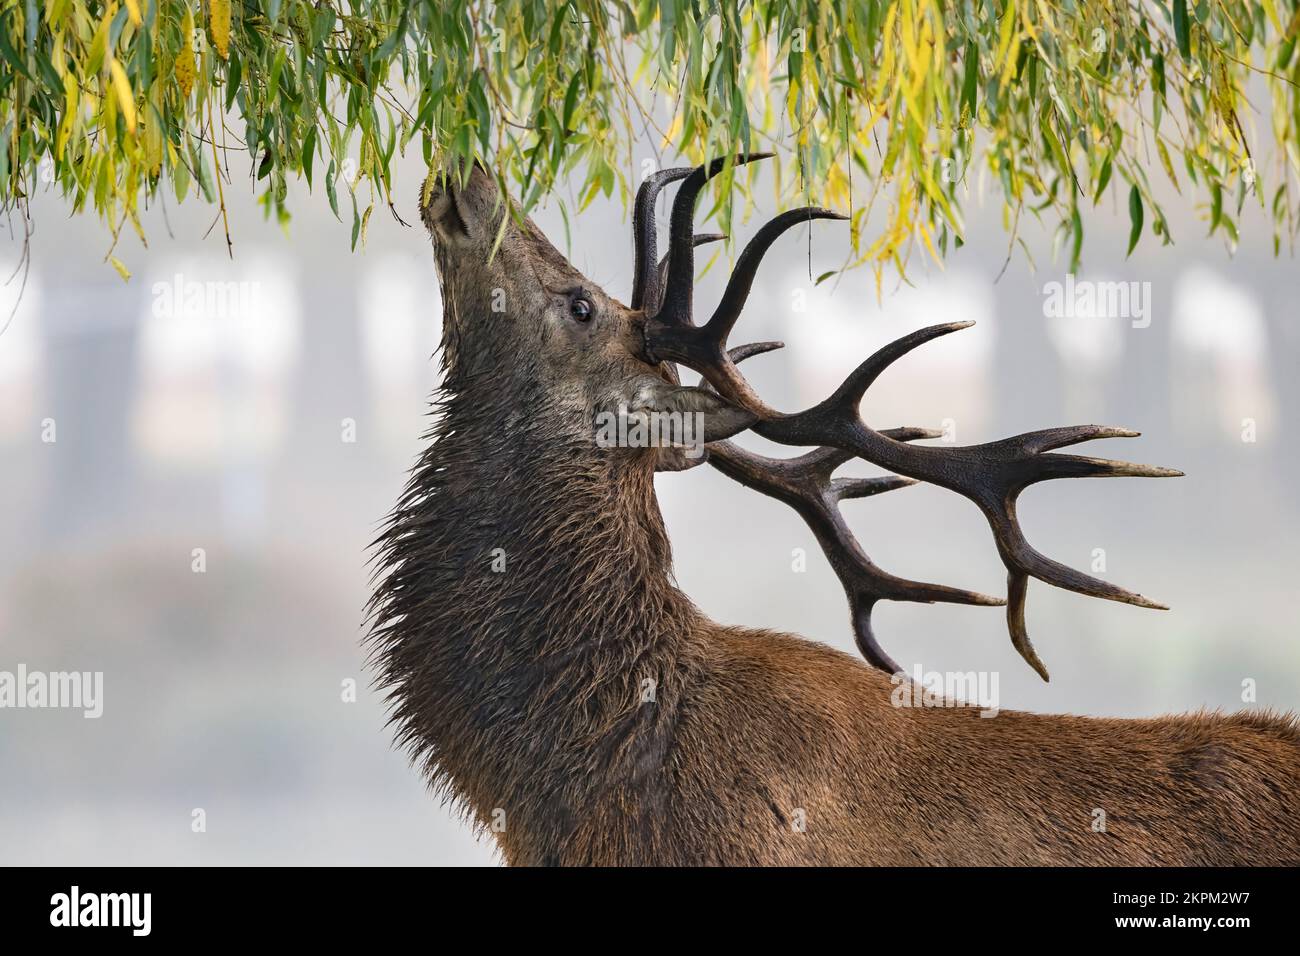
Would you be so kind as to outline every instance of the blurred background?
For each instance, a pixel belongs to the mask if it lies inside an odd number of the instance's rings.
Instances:
[[[215,209],[195,202],[148,211],[149,249],[125,235],[116,253],[135,274],[125,284],[104,261],[109,235],[92,217],[72,218],[54,193],[35,197],[31,276],[0,344],[0,669],[103,671],[104,716],[94,721],[73,710],[0,710],[0,864],[494,863],[496,858],[395,752],[360,649],[370,544],[420,447],[436,370],[441,305],[428,241],[415,212],[422,165],[410,156],[397,183],[407,229],[376,210],[364,252],[349,253],[349,227],[334,221],[323,195],[298,194],[289,231],[263,221],[241,166],[227,190],[235,257],[228,260]],[[789,347],[745,367],[768,402],[790,411],[824,398],[871,349],[927,323],[972,319],[979,325],[916,351],[878,382],[863,409],[872,424],[940,427],[964,444],[1047,426],[1093,422],[1141,429],[1142,439],[1091,444],[1083,452],[1179,467],[1186,479],[1056,482],[1029,490],[1021,505],[1027,535],[1046,554],[1171,604],[1162,614],[1032,586],[1028,624],[1054,680],[1045,685],[1012,651],[1000,609],[882,604],[875,615],[884,646],[908,669],[997,672],[1001,708],[1137,717],[1192,709],[1300,706],[1297,595],[1300,451],[1287,433],[1300,388],[1300,281],[1290,249],[1273,259],[1268,222],[1249,201],[1235,258],[1166,190],[1175,247],[1157,247],[1149,234],[1127,260],[1127,214],[1107,200],[1089,216],[1080,282],[1136,282],[1142,310],[1050,309],[1050,283],[1066,283],[1047,229],[1026,219],[1021,232],[1037,267],[1009,251],[998,199],[971,173],[967,243],[939,270],[914,255],[908,285],[887,279],[879,302],[866,269],[816,286],[811,278],[840,265],[850,249],[844,227],[828,222],[787,234],[761,271],[736,340],[784,339]],[[681,587],[716,620],[788,630],[853,652],[844,598],[811,535],[793,512],[704,468],[658,478]],[[937,488],[917,487],[846,505],[846,514],[873,559],[896,574],[1002,594],[1005,579],[986,525],[971,504]],[[598,201],[577,217],[569,257],[592,280],[625,301],[631,286],[631,232],[621,201]],[[733,246],[701,276],[701,309],[721,292]],[[758,187],[759,210],[734,233],[744,241],[774,212],[771,188]],[[553,203],[534,218],[565,252],[563,221]],[[21,233],[0,241],[5,278],[21,256]],[[19,280],[0,290],[0,322],[12,311]],[[206,832],[191,829],[195,809],[205,811]]]

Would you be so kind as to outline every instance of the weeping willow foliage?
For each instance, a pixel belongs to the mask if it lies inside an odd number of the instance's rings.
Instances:
[[[963,206],[977,177],[999,187],[1006,227],[1014,239],[1023,218],[1045,218],[1073,266],[1084,244],[1081,211],[1113,191],[1130,220],[1129,251],[1147,234],[1165,244],[1175,239],[1151,183],[1163,177],[1233,246],[1245,203],[1259,203],[1272,226],[1275,253],[1297,233],[1300,0],[1142,2],[1138,0],[679,0],[465,2],[461,0],[0,0],[0,205],[26,219],[29,198],[39,189],[57,190],[77,213],[92,206],[111,234],[108,259],[125,274],[118,238],[142,230],[143,204],[200,197],[223,219],[232,193],[252,190],[267,216],[288,223],[287,183],[298,179],[327,200],[355,245],[364,241],[376,205],[400,213],[393,182],[394,156],[416,149],[431,163],[446,155],[479,159],[530,208],[554,192],[567,215],[600,194],[626,197],[660,160],[679,153],[692,160],[755,148],[778,153],[778,201],[815,201],[853,214],[851,265],[903,269],[915,252],[939,259],[963,239]],[[732,216],[728,174],[716,185],[720,218]]]

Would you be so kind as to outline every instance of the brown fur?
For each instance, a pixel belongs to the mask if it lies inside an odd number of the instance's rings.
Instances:
[[[500,212],[490,181],[477,169],[461,189],[436,189],[423,213],[434,238],[445,303],[444,386],[431,439],[381,540],[372,645],[380,682],[389,690],[398,737],[432,782],[492,835],[511,864],[1097,864],[1300,864],[1300,733],[1293,718],[1263,714],[1200,714],[1144,720],[1096,719],[1003,711],[989,720],[974,709],[894,708],[889,678],[844,654],[790,635],[724,626],[707,619],[673,583],[669,544],[654,494],[654,450],[597,448],[592,438],[592,416],[656,369],[644,362],[634,314],[580,277],[529,222],[509,223],[498,256],[486,262]],[[580,284],[595,306],[595,319],[579,327],[568,315],[568,285]],[[492,312],[492,289],[504,290],[506,311]],[[1106,832],[1093,832],[1095,809],[1105,810]]]

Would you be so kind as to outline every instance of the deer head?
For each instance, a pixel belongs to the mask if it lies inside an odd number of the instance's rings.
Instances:
[[[764,254],[781,234],[801,222],[846,218],[817,206],[791,210],[768,222],[743,249],[717,308],[703,325],[695,322],[692,296],[695,246],[721,237],[694,233],[695,203],[706,182],[729,166],[767,157],[751,154],[653,174],[641,186],[634,205],[634,283],[629,306],[622,305],[576,271],[528,220],[518,215],[482,168],[442,173],[429,185],[423,215],[433,235],[446,306],[445,355],[450,389],[465,377],[502,376],[513,381],[513,402],[524,397],[576,434],[592,438],[592,413],[621,403],[632,410],[704,412],[709,462],[730,477],[794,507],[813,531],[847,594],[857,645],[870,664],[892,673],[898,670],[872,633],[871,611],[879,600],[1005,605],[1012,645],[1045,680],[1048,672],[1031,645],[1025,623],[1025,600],[1030,577],[1079,593],[1154,609],[1164,605],[1056,562],[1031,547],[1016,520],[1016,498],[1030,484],[1058,478],[1127,476],[1170,477],[1182,474],[1171,469],[1058,453],[1054,450],[1093,439],[1137,436],[1128,429],[1090,425],[1046,429],[979,445],[938,447],[911,444],[940,434],[924,428],[873,429],[857,411],[866,390],[894,361],[932,339],[966,328],[970,323],[938,324],[901,338],[868,357],[828,399],[800,413],[781,413],[764,403],[737,368],[747,358],[783,347],[778,341],[730,347],[728,343]],[[1008,599],[897,578],[872,563],[839,513],[838,502],[904,487],[919,479],[967,496],[986,517],[1008,575]],[[754,454],[722,439],[748,428],[776,443],[814,448],[800,457],[780,460]],[[664,187],[681,182],[671,210],[669,253],[658,260],[654,206]],[[835,479],[834,471],[856,456],[898,474],[872,479]],[[679,386],[673,362],[695,370],[707,383],[698,389]],[[640,456],[644,466],[677,467],[672,457]]]
[[[539,423],[571,438],[595,440],[600,415],[644,416],[663,412],[667,421],[684,421],[686,416],[701,416],[704,442],[725,438],[754,423],[754,416],[709,389],[680,386],[670,366],[648,360],[645,345],[644,310],[622,304],[576,270],[502,192],[493,177],[477,164],[466,169],[446,168],[430,177],[422,203],[423,217],[433,238],[444,303],[443,346],[448,388],[455,390],[476,379],[490,379],[513,402],[525,402],[533,428]],[[667,445],[616,449],[613,453],[648,466],[685,467],[680,445],[688,436],[671,432]]]

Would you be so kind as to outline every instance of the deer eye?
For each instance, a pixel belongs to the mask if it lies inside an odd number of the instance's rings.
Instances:
[[[590,320],[593,310],[593,306],[589,299],[583,296],[574,296],[570,302],[570,313],[572,318],[579,322],[585,323]]]

